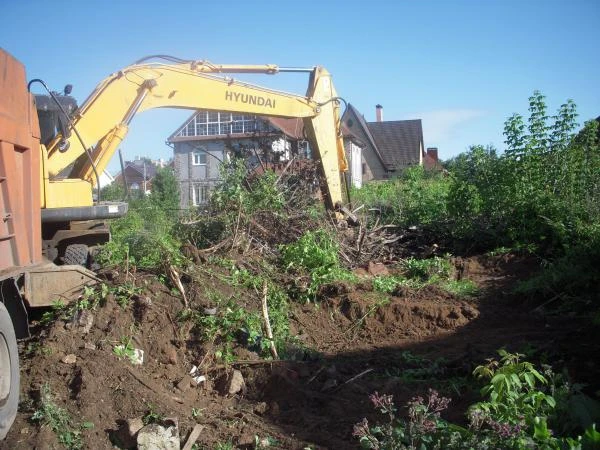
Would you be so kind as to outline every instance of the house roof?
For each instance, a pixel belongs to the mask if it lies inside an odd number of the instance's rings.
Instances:
[[[303,119],[299,118],[287,118],[269,117],[265,117],[266,120],[272,124],[272,125],[280,130],[288,137],[295,140],[300,140],[305,139]]]
[[[352,105],[348,103],[347,110],[344,114],[345,117],[347,114],[351,114],[355,117],[363,131],[369,143],[374,150],[377,156],[380,160],[384,166],[387,166],[386,162],[383,157],[379,150],[375,141],[368,127],[363,115]],[[349,127],[350,125],[346,119],[346,123]]]
[[[367,122],[368,128],[376,143],[379,151],[386,165],[393,166],[395,170],[400,166],[419,163],[422,151],[423,133],[421,119],[415,120],[390,121],[374,122]]]
[[[132,171],[137,172],[140,176],[144,177],[144,166],[142,161],[141,165],[131,161],[126,161],[125,171]],[[148,180],[153,179],[157,172],[157,168],[151,163],[147,161],[145,169],[146,179]]]

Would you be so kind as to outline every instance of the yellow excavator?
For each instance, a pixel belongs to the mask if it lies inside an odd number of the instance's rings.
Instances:
[[[329,73],[323,67],[303,68],[285,68],[274,65],[219,65],[204,61],[188,61],[166,56],[146,58],[112,74],[102,81],[82,105],[78,108],[67,87],[62,94],[50,91],[42,80],[36,78],[27,84],[23,65],[7,52],[0,48],[0,439],[4,438],[16,414],[19,386],[19,374],[16,338],[28,336],[27,312],[29,308],[49,305],[57,298],[74,299],[82,286],[95,280],[94,273],[74,263],[87,256],[87,246],[107,238],[107,231],[94,225],[97,219],[107,219],[125,215],[127,204],[102,202],[93,197],[94,187],[99,187],[99,177],[128,132],[129,123],[136,114],[152,108],[169,108],[200,109],[289,118],[302,118],[309,142],[319,161],[325,188],[323,196],[327,208],[333,209],[344,201],[343,174],[347,169],[340,127],[339,101]],[[299,95],[277,91],[235,80],[233,74],[277,74],[284,72],[307,72],[309,80],[306,95]],[[32,95],[29,90],[36,82],[46,87],[47,95]]]

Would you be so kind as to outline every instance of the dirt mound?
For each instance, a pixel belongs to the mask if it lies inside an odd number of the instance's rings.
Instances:
[[[237,362],[227,366],[214,360],[214,353],[192,321],[182,319],[183,301],[152,276],[137,276],[136,281],[113,280],[110,294],[95,309],[72,314],[39,330],[36,338],[22,344],[22,376],[20,413],[6,440],[0,443],[0,449],[60,448],[55,432],[30,420],[39,407],[40,393],[47,386],[57,407],[68,410],[75,424],[91,422],[94,428],[81,430],[84,448],[102,449],[124,444],[120,430],[128,419],[160,420],[165,417],[177,418],[183,443],[196,423],[205,425],[198,441],[199,448],[215,448],[218,443],[230,442],[238,448],[255,448],[255,441],[268,439],[271,447],[288,449],[319,448],[341,449],[358,447],[352,435],[352,425],[365,417],[375,417],[367,395],[375,391],[393,394],[399,405],[432,385],[454,398],[448,417],[458,421],[464,420],[464,408],[477,393],[470,376],[474,365],[479,364],[501,347],[517,349],[521,345],[535,345],[543,350],[558,349],[564,359],[577,336],[564,320],[557,325],[529,313],[526,307],[503,295],[520,275],[534,269],[530,261],[481,257],[457,261],[457,275],[478,282],[482,294],[474,300],[461,299],[430,285],[421,289],[400,288],[390,297],[375,291],[368,279],[357,285],[341,283],[323,287],[318,304],[290,303],[290,328],[296,344],[288,353],[295,361],[265,361],[240,340],[232,343]],[[204,278],[187,286],[193,306],[209,309],[213,305],[202,288],[206,285],[226,299],[234,294],[232,287],[219,281],[218,269],[205,266]],[[227,385],[235,368],[244,379],[236,393],[230,395]],[[236,292],[248,310],[261,308],[254,294]],[[130,348],[144,350],[143,364],[134,364]],[[193,376],[189,374],[193,366],[200,368]],[[207,380],[192,380],[202,374]]]

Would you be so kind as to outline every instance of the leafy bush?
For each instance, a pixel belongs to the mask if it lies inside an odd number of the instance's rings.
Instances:
[[[283,263],[287,271],[296,271],[304,274],[308,273],[310,281],[305,293],[301,293],[301,298],[308,301],[314,301],[321,285],[339,280],[354,280],[355,278],[353,274],[341,268],[338,254],[339,246],[333,237],[326,230],[320,229],[315,231],[308,231],[294,243],[280,246]]]
[[[423,281],[427,280],[443,278],[444,279],[449,277],[451,270],[451,265],[448,259],[439,257],[435,257],[428,259],[419,259],[411,257],[404,260],[403,263],[405,274],[408,278],[415,278]]]
[[[548,368],[543,375],[531,363],[520,360],[521,355],[500,351],[501,361],[491,360],[486,365],[477,367],[473,374],[490,382],[480,391],[486,399],[469,407],[469,427],[465,428],[442,419],[441,414],[448,406],[450,399],[440,396],[437,391],[430,389],[425,399],[419,395],[407,403],[408,418],[399,418],[391,395],[374,394],[369,397],[375,408],[387,416],[387,422],[373,426],[365,419],[354,426],[354,434],[364,449],[487,449],[491,448],[522,449],[530,448],[565,449],[597,448],[600,444],[600,435],[593,424],[578,424],[585,428],[583,435],[576,438],[558,436],[548,427],[553,421],[558,424],[559,415],[574,397],[582,395],[569,385],[561,382],[561,377],[555,376]]]
[[[124,217],[116,220],[111,223],[112,240],[103,247],[98,257],[99,261],[103,264],[123,264],[127,261],[132,266],[150,270],[162,267],[166,261],[176,265],[182,262],[183,258],[180,252],[181,243],[175,233],[175,226],[178,217],[171,211],[164,209],[164,205],[155,203],[153,199],[145,199],[131,202],[129,213]]]
[[[449,184],[448,180],[440,173],[426,171],[420,166],[406,168],[401,177],[387,182],[368,183],[359,190],[354,190],[352,196],[355,203],[364,203],[370,208],[378,209],[383,221],[405,226],[428,224],[434,225],[442,223],[447,217],[446,207]]]

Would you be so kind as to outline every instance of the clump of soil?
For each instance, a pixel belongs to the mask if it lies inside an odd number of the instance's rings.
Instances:
[[[471,279],[482,289],[477,299],[463,300],[434,287],[398,290],[389,300],[373,290],[368,280],[355,286],[332,286],[322,292],[319,304],[290,304],[290,328],[297,344],[288,353],[293,360],[267,362],[239,343],[234,349],[237,359],[245,362],[226,365],[215,362],[213,353],[191,321],[179,320],[183,301],[153,277],[139,274],[134,282],[138,288],[127,302],[111,295],[87,317],[68,318],[40,328],[33,339],[22,344],[21,407],[16,421],[7,438],[0,445],[0,449],[60,448],[52,431],[31,421],[43,385],[47,384],[57,405],[68,410],[76,423],[93,422],[94,428],[82,431],[84,447],[98,449],[120,445],[118,430],[125,420],[141,417],[177,417],[183,443],[196,422],[205,426],[198,440],[199,447],[214,448],[217,443],[231,442],[238,448],[254,448],[255,439],[272,438],[284,449],[320,448],[341,449],[358,447],[352,435],[353,424],[374,414],[367,395],[375,391],[394,394],[398,406],[433,385],[443,390],[447,379],[469,379],[474,366],[495,355],[497,348],[518,349],[526,344],[562,352],[565,364],[578,367],[579,356],[568,356],[577,336],[570,322],[553,323],[531,314],[526,306],[505,294],[517,279],[535,268],[532,260],[478,257],[457,261],[459,277]],[[212,306],[200,287],[209,285],[227,299],[233,289],[205,271],[204,279],[188,286],[193,305],[204,308]],[[477,392],[474,385],[461,391],[447,391],[453,398],[447,417],[459,421]],[[128,358],[115,354],[116,345],[127,345],[144,351],[143,364],[135,365]],[[242,373],[243,387],[233,395],[223,388],[234,368]],[[261,302],[253,292],[247,292],[245,308],[258,309]],[[598,373],[598,366],[585,369],[591,377]],[[191,377],[204,374],[206,381],[195,382]],[[200,369],[192,376],[189,372],[194,365]],[[119,286],[124,281],[118,278],[111,283]]]

